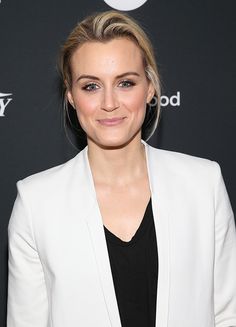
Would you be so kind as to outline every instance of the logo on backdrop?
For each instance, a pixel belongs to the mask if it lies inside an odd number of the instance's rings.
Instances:
[[[122,10],[127,11],[135,9],[143,5],[147,0],[118,0],[120,1],[114,0],[104,0],[104,2],[108,4],[111,7],[118,10]]]
[[[12,101],[12,96],[11,98],[12,94],[10,93],[1,93],[0,91],[0,117],[4,117],[5,116],[5,112],[6,108],[11,101]]]
[[[177,91],[177,93],[172,95],[173,96],[167,97],[169,96],[163,95],[161,97],[161,107],[166,107],[170,105],[170,106],[175,107],[180,107],[180,91]]]

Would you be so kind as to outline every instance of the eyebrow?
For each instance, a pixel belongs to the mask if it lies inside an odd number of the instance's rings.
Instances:
[[[84,75],[79,76],[77,80],[75,81],[77,82],[82,79],[89,79],[98,80],[100,79],[96,76],[90,75],[86,75],[82,74]],[[140,74],[136,73],[138,72],[134,72],[130,71],[132,72],[126,72],[120,75],[117,75],[116,78],[117,79],[124,77],[128,75],[134,75],[140,77]]]

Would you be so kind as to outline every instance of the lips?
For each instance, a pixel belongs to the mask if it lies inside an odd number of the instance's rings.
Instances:
[[[125,117],[116,117],[112,118],[100,119],[97,120],[101,125],[106,126],[113,126],[118,125],[122,123],[124,121]]]

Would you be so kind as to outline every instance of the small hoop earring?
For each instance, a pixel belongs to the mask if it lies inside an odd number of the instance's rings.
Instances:
[[[149,103],[147,104],[151,107],[156,107],[158,103],[157,97],[155,96],[153,96],[153,97]]]

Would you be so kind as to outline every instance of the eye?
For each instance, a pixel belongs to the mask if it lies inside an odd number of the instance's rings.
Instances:
[[[90,84],[86,84],[86,85],[82,87],[83,90],[91,92],[91,91],[95,91],[98,87],[99,86],[95,83],[88,83]]]
[[[132,81],[128,80],[124,80],[122,81],[118,84],[125,88],[128,88],[135,85],[136,84]]]

